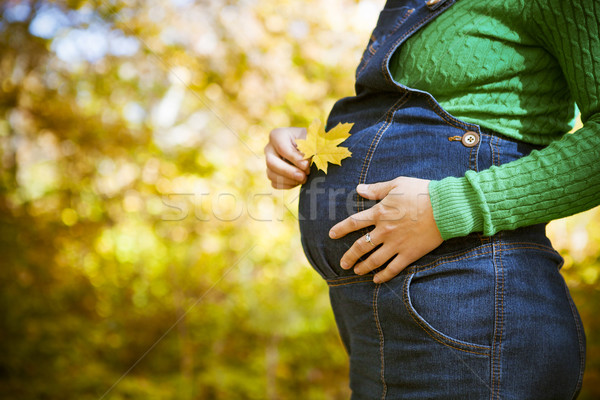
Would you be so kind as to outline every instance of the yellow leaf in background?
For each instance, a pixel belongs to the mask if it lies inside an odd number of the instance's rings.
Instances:
[[[352,153],[345,147],[337,147],[350,136],[349,132],[354,123],[340,123],[328,132],[325,132],[323,123],[318,119],[315,119],[308,128],[306,140],[300,139],[296,141],[297,147],[304,155],[306,159],[312,157],[311,164],[315,164],[317,168],[327,173],[327,167],[329,163],[341,165],[341,160],[345,158],[350,157]]]

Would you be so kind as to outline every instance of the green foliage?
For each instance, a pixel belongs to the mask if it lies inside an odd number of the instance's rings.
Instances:
[[[347,360],[329,307],[326,284],[309,268],[300,248],[295,213],[297,191],[285,193],[272,190],[264,175],[262,151],[270,128],[306,124],[324,114],[338,98],[352,93],[353,71],[380,4],[347,0],[342,2],[223,1],[49,0],[25,1],[7,0],[0,5],[0,312],[0,398],[30,399],[347,399]],[[600,231],[598,215],[577,226],[590,230],[584,251],[567,242],[565,270],[586,324],[590,346],[585,394],[592,399],[600,378],[599,329],[597,316]]]

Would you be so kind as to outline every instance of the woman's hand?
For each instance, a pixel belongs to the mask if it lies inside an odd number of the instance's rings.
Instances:
[[[308,174],[310,170],[309,165],[309,160],[304,160],[304,155],[296,148],[296,139],[305,139],[308,131],[304,128],[278,128],[271,131],[269,138],[269,143],[264,147],[267,169],[267,175],[273,188],[280,189],[289,189],[305,182]]]
[[[399,177],[394,180],[367,185],[357,185],[357,192],[363,197],[373,200],[383,199],[374,206],[349,217],[332,227],[329,234],[332,239],[340,238],[353,231],[373,225],[376,227],[370,232],[371,244],[362,235],[341,258],[341,268],[348,269],[354,266],[354,272],[360,275],[366,274],[382,265],[391,258],[394,257],[387,267],[374,276],[374,283],[380,283],[392,279],[406,267],[440,245],[443,240],[434,220],[428,189],[429,181],[410,177]],[[358,259],[379,244],[382,245],[366,259],[355,265]]]

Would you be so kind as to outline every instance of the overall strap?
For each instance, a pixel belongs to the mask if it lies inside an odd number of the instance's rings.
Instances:
[[[389,62],[392,55],[405,41],[426,24],[445,11],[458,0],[388,0],[380,14],[378,21],[356,72],[356,93],[359,94],[363,91],[406,91],[408,88],[395,82],[392,78],[389,69]]]

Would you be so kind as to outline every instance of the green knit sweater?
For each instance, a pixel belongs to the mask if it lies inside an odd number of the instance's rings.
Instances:
[[[600,0],[459,0],[454,5],[416,33],[395,53],[390,62],[390,69],[395,80],[408,86],[428,91],[455,117],[530,143],[549,145],[545,148],[515,161],[478,172],[469,171],[461,178],[451,177],[429,183],[429,188],[435,220],[444,240],[482,230],[485,235],[564,217],[592,208],[600,203]],[[571,134],[566,134],[573,126],[576,103],[581,113],[583,127]]]

